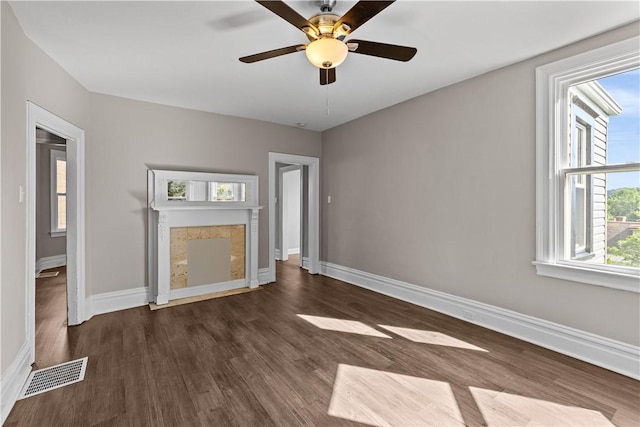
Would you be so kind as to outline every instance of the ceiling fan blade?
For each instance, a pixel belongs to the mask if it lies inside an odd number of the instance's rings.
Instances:
[[[256,2],[260,4],[272,12],[293,25],[302,31],[306,33],[304,29],[306,27],[310,28],[317,36],[319,33],[319,29],[289,6],[280,0],[256,0]]]
[[[320,85],[325,85],[333,83],[336,81],[336,73],[335,68],[331,68],[327,69],[323,68],[320,68]]]
[[[360,26],[379,13],[394,2],[394,0],[390,1],[360,1],[357,3],[334,24],[334,31],[341,27],[343,24],[347,24],[349,28],[347,35],[354,31]]]
[[[305,50],[306,46],[302,44],[297,45],[276,49],[272,50],[251,55],[239,58],[240,61],[244,63],[252,63],[276,57]]]
[[[352,46],[358,44],[354,49],[350,49],[351,52],[356,53],[406,62],[413,58],[417,52],[417,48],[395,45],[382,43],[362,40],[350,40],[346,43]]]

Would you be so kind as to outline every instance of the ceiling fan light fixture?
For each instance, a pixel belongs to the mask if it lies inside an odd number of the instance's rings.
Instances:
[[[342,63],[345,60],[348,53],[348,49],[345,43],[331,37],[324,37],[310,43],[306,48],[305,52],[308,59],[315,67],[328,69],[336,67]]]

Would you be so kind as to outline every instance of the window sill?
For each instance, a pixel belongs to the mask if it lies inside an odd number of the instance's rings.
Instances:
[[[576,266],[535,261],[533,263],[536,267],[537,275],[572,281],[577,282],[637,293],[640,293],[640,276],[635,274],[629,274],[577,267]]]
[[[66,237],[66,231],[57,231],[55,232],[51,232],[49,233],[51,238],[62,237]]]

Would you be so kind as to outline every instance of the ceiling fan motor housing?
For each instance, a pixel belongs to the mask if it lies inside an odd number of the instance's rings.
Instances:
[[[334,35],[334,25],[340,18],[339,16],[331,13],[321,13],[313,16],[307,21],[317,28],[320,34],[312,34],[306,33],[308,38],[312,41],[318,38],[323,37],[332,37],[336,38]]]

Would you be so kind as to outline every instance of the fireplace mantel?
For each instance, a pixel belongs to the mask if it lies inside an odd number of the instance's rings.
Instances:
[[[257,205],[258,197],[258,177],[253,175],[244,175],[158,170],[148,170],[148,212],[149,284],[152,298],[157,305],[166,304],[171,300],[244,287],[254,288],[258,286],[258,220],[261,207]],[[210,239],[200,235],[210,233],[214,240],[223,238],[219,231],[229,233],[229,227],[234,230],[235,242],[239,242],[238,236],[244,234],[244,265],[244,273],[242,278],[229,279],[212,283],[202,283],[176,288],[172,287],[172,267],[176,265],[172,260],[172,233],[183,235],[185,230],[192,230],[198,235],[197,239]],[[186,251],[182,264],[189,264]],[[241,260],[229,253],[231,259]],[[183,248],[185,242],[181,241]]]

